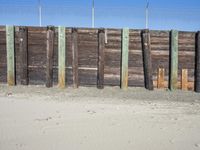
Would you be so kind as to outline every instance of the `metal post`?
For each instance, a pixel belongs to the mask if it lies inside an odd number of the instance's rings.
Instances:
[[[42,24],[42,11],[41,0],[38,0],[38,4],[39,18],[39,25],[41,28]]]
[[[146,22],[145,20],[146,25],[146,29],[148,29],[149,19],[149,9],[148,11],[149,7],[149,1],[147,0],[146,3],[145,14],[146,12],[145,17]]]
[[[95,26],[95,9],[94,4],[95,6],[94,1],[94,0],[92,2],[92,28],[96,27]]]

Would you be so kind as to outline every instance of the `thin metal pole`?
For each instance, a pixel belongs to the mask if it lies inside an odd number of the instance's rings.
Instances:
[[[146,25],[146,29],[148,29],[149,25],[149,1],[147,0],[146,2],[145,15],[146,20],[145,18],[146,22],[145,20]]]
[[[39,25],[41,28],[42,24],[42,11],[41,0],[38,0],[39,6],[38,5],[39,17]]]
[[[92,28],[96,27],[95,26],[95,5],[94,7],[95,3],[94,5],[94,0],[92,2]]]

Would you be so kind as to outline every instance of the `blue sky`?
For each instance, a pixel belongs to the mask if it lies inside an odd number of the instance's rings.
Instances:
[[[149,29],[163,29],[167,30],[174,29],[182,30],[195,31],[200,30],[200,0],[149,0]],[[95,0],[95,27],[109,27],[120,28],[124,27],[135,28],[140,29],[145,28],[145,10],[146,0]],[[42,26],[53,25],[57,26],[60,25],[74,27],[91,27],[91,8],[92,0],[41,0],[42,8]],[[7,24],[12,25],[33,25],[35,26],[39,25],[38,12],[38,0],[0,0],[0,24],[3,25]]]

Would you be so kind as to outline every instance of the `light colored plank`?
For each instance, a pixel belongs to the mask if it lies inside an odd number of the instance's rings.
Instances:
[[[194,89],[194,82],[188,82],[188,90],[189,90],[193,91]],[[153,82],[154,87],[157,87],[157,83],[158,85],[157,80],[156,80],[154,81]],[[168,81],[165,81],[164,84],[165,88],[164,88],[165,90],[167,86],[168,88]],[[181,82],[178,82],[177,85],[178,88],[181,89]]]
[[[178,73],[178,31],[174,30],[172,30],[171,33],[171,54],[170,61],[171,59],[170,64],[171,64],[170,69],[170,90],[174,90],[177,89]]]
[[[165,82],[164,79],[165,75],[165,71],[164,68],[160,68],[158,69],[157,82],[157,88],[164,88],[165,87],[164,82]]]
[[[66,51],[65,53],[66,49],[65,42],[66,42],[65,31],[65,27],[63,27],[59,26],[58,29],[58,86],[61,88],[65,88],[65,59]]]
[[[6,26],[6,41],[7,57],[7,82],[9,86],[11,86],[15,85],[15,62],[14,47],[14,27],[12,26]]]
[[[188,90],[188,70],[186,69],[182,69],[181,82],[181,89],[184,90]]]
[[[128,85],[128,61],[129,45],[129,30],[128,28],[124,28],[122,32],[122,58],[121,62],[122,60],[121,67],[121,88],[123,89],[127,89]]]

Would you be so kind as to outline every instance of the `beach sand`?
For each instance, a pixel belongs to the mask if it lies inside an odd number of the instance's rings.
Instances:
[[[189,91],[181,91],[179,90],[171,92],[167,90],[161,90],[149,91],[142,88],[130,88],[126,91],[122,90],[118,87],[105,87],[102,91],[93,87],[80,87],[79,89],[67,88],[63,90],[56,88],[47,88],[40,86],[21,86],[9,87],[5,85],[0,85],[0,150],[196,150],[200,149],[200,94]]]

